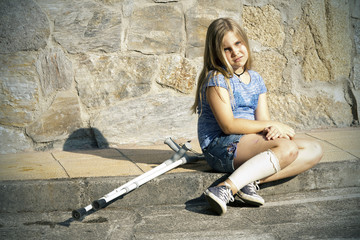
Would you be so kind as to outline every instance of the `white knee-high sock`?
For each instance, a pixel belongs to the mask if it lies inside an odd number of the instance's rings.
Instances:
[[[278,158],[274,154],[271,150],[267,150],[253,157],[244,163],[237,169],[228,177],[237,188],[239,190],[249,183],[272,175],[281,170]]]

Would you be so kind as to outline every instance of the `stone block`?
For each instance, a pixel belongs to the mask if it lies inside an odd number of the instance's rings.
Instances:
[[[118,104],[101,111],[91,119],[91,126],[98,129],[98,131],[109,144],[111,146],[117,146],[118,144],[137,143],[144,143],[155,142],[159,140],[163,141],[165,137],[170,136],[174,138],[184,138],[193,139],[196,134],[196,116],[190,114],[190,108],[194,100],[192,96],[186,96],[168,93],[159,93],[161,94],[147,95],[140,98],[125,100]]]
[[[353,22],[354,34],[354,39],[356,54],[360,55],[360,19],[353,19],[352,22]],[[359,4],[360,6],[360,1]]]
[[[140,96],[150,91],[152,79],[158,62],[157,58],[149,56],[123,56],[116,54],[107,55],[90,54],[80,56],[75,64],[75,80],[77,84],[77,89],[81,100],[88,108],[96,108],[115,105],[120,101],[128,98]]]
[[[247,32],[248,38],[254,40],[259,41],[263,46],[275,48],[280,48],[283,46],[285,38],[284,25],[282,20],[280,11],[276,9],[271,5],[266,5],[262,7],[245,6],[243,12],[243,17],[244,27]]]
[[[336,81],[342,78],[348,78],[349,74],[351,70],[351,61],[353,54],[353,43],[351,38],[352,32],[350,18],[350,9],[348,1],[343,1],[331,0],[327,2],[326,10],[327,10],[326,20],[327,18],[327,24],[329,44],[329,51],[332,57],[332,71],[333,77]]]
[[[19,51],[37,50],[46,46],[48,38],[50,34],[50,27],[49,22],[46,16],[39,6],[33,0],[1,0],[0,5],[0,53],[13,53]]]
[[[121,10],[114,7],[110,8],[106,7],[95,1],[85,0],[87,1],[39,1],[39,5],[49,14],[49,18],[54,21],[54,29],[52,33],[54,37],[54,40],[71,53],[84,53],[90,51],[97,51],[114,52],[120,50],[122,33],[122,21]]]
[[[35,65],[36,57],[36,53],[32,52],[27,53],[22,52],[11,54],[0,54],[0,85],[1,83],[0,92],[0,124],[18,127],[23,127],[32,122],[39,113],[40,105],[40,96],[41,92],[38,83],[39,79],[37,74]]]
[[[36,63],[37,71],[39,75],[40,79],[41,89],[45,97],[56,92],[60,90],[69,90],[73,81],[73,71],[71,62],[60,48],[51,48],[46,50],[40,51],[40,53]]]
[[[180,56],[170,56],[172,57],[167,57],[161,62],[160,69],[160,75],[156,82],[164,86],[170,87],[180,92],[188,94],[192,92],[196,82],[196,78],[197,74],[195,66],[193,66],[189,60]]]
[[[320,81],[327,82],[331,80],[329,67],[325,64],[328,64],[322,60],[323,58],[318,51],[318,48],[321,48],[321,46],[317,46],[312,34],[310,28],[306,23],[302,22],[299,28],[295,33],[293,37],[293,49],[295,53],[300,56],[302,65],[302,72],[306,82],[310,82],[316,80]]]
[[[185,28],[181,6],[177,4],[171,5],[152,5],[148,6],[141,4],[134,6],[130,21],[130,26],[128,30],[128,38],[127,40],[128,50],[138,51],[147,54],[156,54],[177,53],[181,52],[182,44],[184,40],[184,35],[183,33]]]
[[[241,15],[242,5],[239,1],[233,0],[226,0],[222,1],[210,0],[212,1],[204,0],[197,1],[186,13],[185,11],[187,40],[186,47],[186,57],[190,58],[203,57],[204,51],[204,47],[206,36],[207,29],[211,22],[216,19],[222,17],[229,17],[240,23],[241,23]]]
[[[353,118],[350,106],[345,102],[335,101],[326,95],[320,94],[310,97],[311,96],[301,95],[297,96],[292,94],[278,95],[280,94],[272,94],[268,99],[270,114],[274,120],[278,120],[298,129],[325,128],[339,126],[349,126],[351,123]]]
[[[32,142],[25,134],[23,130],[16,129],[4,127],[0,126],[0,154],[6,154],[32,150]]]
[[[287,63],[287,59],[282,55],[276,51],[270,50],[266,51],[262,51],[258,53],[253,54],[254,63],[252,68],[259,73],[263,78],[269,93],[290,92],[291,90],[291,84],[287,81],[286,83],[283,78],[283,72],[285,68]]]
[[[355,56],[353,62],[354,60],[353,75],[353,86],[356,90],[360,90],[360,55]]]
[[[351,35],[350,25],[349,8],[348,2],[328,1],[329,2],[311,0],[307,2],[302,20],[293,37],[293,46],[294,52],[302,58],[302,64],[304,76],[307,81],[317,80],[331,82],[337,82],[348,77],[351,69],[352,47],[351,39],[347,36]]]
[[[80,108],[77,96],[73,92],[69,91],[70,92],[59,92],[56,97],[50,108],[41,115],[39,119],[38,119],[27,127],[26,128],[26,132],[34,141],[39,143],[44,142],[49,142],[59,140],[63,140],[67,138],[72,132],[82,127],[82,122],[80,112]]]

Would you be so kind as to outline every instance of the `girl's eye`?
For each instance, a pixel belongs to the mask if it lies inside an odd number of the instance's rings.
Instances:
[[[241,41],[237,41],[236,44],[236,45],[240,45],[241,43]]]
[[[224,50],[225,52],[230,51],[230,48],[225,48]]]

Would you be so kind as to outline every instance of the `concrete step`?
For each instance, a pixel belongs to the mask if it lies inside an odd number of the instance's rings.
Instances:
[[[164,205],[135,206],[119,208],[107,208],[89,215],[81,221],[74,221],[70,216],[70,212],[62,211],[43,213],[24,212],[20,213],[0,213],[0,238],[9,240],[26,239],[45,239],[49,240],[56,239],[115,239],[154,239],[161,240],[184,239],[217,239],[221,240],[232,239],[329,239],[360,239],[360,190],[358,186],[354,188],[341,188],[272,195],[267,195],[267,202],[264,206],[257,208],[244,206],[240,204],[229,206],[226,214],[221,216],[215,215],[204,201],[193,201],[180,204]]]
[[[100,198],[114,189],[134,178],[134,176],[128,176],[124,177],[108,177],[47,180],[2,181],[0,181],[0,188],[1,192],[0,197],[0,212],[4,213],[27,212],[39,212],[68,211],[84,207],[93,201]],[[112,202],[107,208],[115,208],[177,204],[182,204],[199,199],[206,188],[226,177],[224,174],[196,171],[197,172],[189,172],[171,173],[160,176],[138,188],[123,197]],[[293,178],[261,186],[259,193],[267,200],[270,196],[281,194],[285,194],[328,189],[338,189],[352,187],[360,187],[360,160],[352,160],[321,163],[308,171]]]

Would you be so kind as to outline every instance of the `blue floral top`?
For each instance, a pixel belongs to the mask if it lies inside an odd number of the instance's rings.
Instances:
[[[235,118],[240,118],[254,120],[255,118],[255,111],[257,107],[259,95],[268,91],[261,76],[256,71],[248,70],[251,80],[249,84],[246,84],[240,81],[238,77],[234,75],[233,77],[229,79],[231,88],[233,94],[232,105],[232,110]],[[212,140],[223,133],[213,114],[209,104],[206,99],[206,87],[217,86],[229,90],[225,78],[221,73],[215,74],[211,71],[208,76],[208,82],[204,86],[202,90],[202,100],[198,107],[198,112],[199,116],[198,121],[198,136],[200,145],[202,149],[206,148]]]

